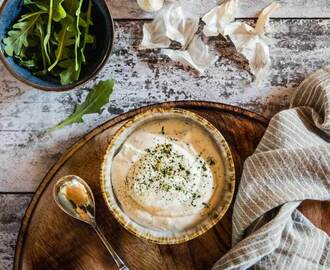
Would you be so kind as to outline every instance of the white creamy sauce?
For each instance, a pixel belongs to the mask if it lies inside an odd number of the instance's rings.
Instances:
[[[223,163],[217,147],[211,137],[202,127],[191,121],[176,119],[153,120],[133,132],[123,144],[120,150],[114,158],[111,171],[113,188],[121,208],[130,218],[141,225],[157,230],[177,232],[187,229],[204,219],[211,210],[221,192],[223,184]]]

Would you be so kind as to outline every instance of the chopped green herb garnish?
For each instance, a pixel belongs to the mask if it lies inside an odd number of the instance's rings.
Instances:
[[[211,166],[215,164],[215,161],[212,157],[208,157],[207,160],[208,164]]]
[[[150,148],[146,149],[142,158],[136,163],[137,173],[133,172],[130,176],[134,178],[129,182],[134,184],[134,189],[141,194],[148,192],[155,194],[161,198],[169,201],[172,197],[166,194],[175,192],[180,193],[180,199],[182,196],[182,202],[189,203],[192,207],[196,207],[202,204],[201,199],[205,191],[206,184],[200,185],[195,181],[209,176],[207,164],[199,155],[196,160],[194,159],[192,165],[188,157],[183,156],[185,155],[171,143],[166,140],[165,143],[159,143]]]
[[[207,204],[208,203],[203,202],[201,203],[207,208],[211,207]]]
[[[207,164],[203,163],[202,166],[203,171],[206,171],[207,170],[206,165]]]

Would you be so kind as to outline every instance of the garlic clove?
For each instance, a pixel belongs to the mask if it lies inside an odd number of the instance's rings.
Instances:
[[[164,0],[137,0],[137,3],[140,8],[145,11],[150,12],[154,12],[159,10],[163,7],[164,3]]]
[[[202,20],[205,24],[203,31],[204,35],[207,36],[217,36],[220,34],[224,36],[225,27],[230,23],[234,21],[237,8],[237,0],[229,0],[218,6],[216,7],[211,10],[206,14],[203,16]]]
[[[145,24],[143,28],[143,39],[140,48],[143,49],[164,48],[169,47],[171,39],[182,44],[182,48],[186,48],[197,31],[199,24],[199,17],[193,15],[183,11],[182,7],[177,4],[171,4],[164,9],[156,16],[154,20],[150,23]]]

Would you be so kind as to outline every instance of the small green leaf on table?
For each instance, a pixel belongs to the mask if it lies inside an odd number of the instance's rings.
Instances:
[[[83,116],[87,114],[99,113],[102,107],[109,102],[109,99],[113,91],[114,83],[115,85],[115,80],[111,79],[108,80],[99,82],[88,94],[85,100],[82,104],[77,105],[73,114],[59,124],[55,127],[49,130],[52,131],[70,125],[74,123],[83,123]]]

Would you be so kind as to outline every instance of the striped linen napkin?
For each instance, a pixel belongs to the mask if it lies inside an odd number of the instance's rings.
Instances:
[[[265,134],[253,155],[246,160],[239,188],[234,207],[233,220],[233,248],[214,265],[213,269],[276,269],[330,269],[330,237],[323,231],[314,226],[297,208],[303,200],[309,199],[318,200],[330,200],[330,66],[324,68],[309,76],[296,90],[292,98],[290,108],[279,113],[273,117]]]

